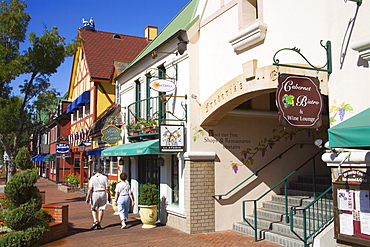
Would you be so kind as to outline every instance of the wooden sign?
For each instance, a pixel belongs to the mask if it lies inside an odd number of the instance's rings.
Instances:
[[[320,127],[322,123],[321,118],[323,105],[321,93],[319,87],[319,82],[317,78],[303,76],[284,74],[280,74],[278,79],[279,83],[276,94],[276,102],[279,112],[279,120],[282,125],[286,125],[294,127],[312,128],[316,128]]]
[[[113,125],[110,125],[106,128],[101,130],[102,136],[101,140],[109,144],[115,144],[121,140],[122,138],[121,133],[121,129]]]

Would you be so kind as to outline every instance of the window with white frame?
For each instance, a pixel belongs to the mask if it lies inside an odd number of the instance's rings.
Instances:
[[[111,161],[111,157],[107,157],[105,158],[104,167],[104,174],[110,174]]]
[[[80,108],[77,110],[78,114],[78,120],[81,120],[83,117],[83,108]]]
[[[75,122],[77,121],[77,112],[76,111],[72,113],[72,121]]]
[[[242,0],[241,2],[241,6],[239,10],[241,13],[241,26],[244,27],[252,23],[256,20],[258,19],[258,0]]]
[[[112,157],[111,158],[111,174],[113,175],[117,175],[117,172],[118,158],[114,156]]]
[[[84,106],[85,110],[85,116],[89,116],[90,114],[90,103],[85,104],[85,108]]]

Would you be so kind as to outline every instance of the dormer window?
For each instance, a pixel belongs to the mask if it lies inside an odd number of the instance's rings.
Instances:
[[[114,37],[112,38],[117,39],[121,39],[120,35],[116,34],[112,36]]]

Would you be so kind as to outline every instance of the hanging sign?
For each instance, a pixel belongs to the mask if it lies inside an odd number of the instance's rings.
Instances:
[[[293,127],[314,128],[320,127],[322,123],[321,118],[323,105],[321,93],[319,87],[319,82],[317,78],[303,76],[284,74],[280,74],[278,79],[279,83],[276,94],[276,102],[279,112],[279,120],[282,125],[288,125]]]
[[[161,124],[160,126],[160,130],[159,134],[160,138],[160,151],[163,152],[183,152],[185,148],[184,139],[184,126],[182,125],[169,125]]]
[[[69,153],[69,144],[67,143],[57,143],[56,146],[56,153],[59,154],[64,154],[64,155]]]
[[[173,81],[162,79],[152,79],[150,83],[150,87],[154,90],[160,92],[168,92],[173,91],[176,87],[175,83]]]
[[[109,144],[115,144],[122,139],[121,134],[121,129],[113,125],[110,125],[104,129],[101,130],[102,136],[101,140]]]

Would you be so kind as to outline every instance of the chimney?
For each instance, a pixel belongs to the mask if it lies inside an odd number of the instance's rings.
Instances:
[[[157,36],[158,32],[158,27],[152,26],[147,26],[144,30],[145,38],[149,41],[151,41]]]

